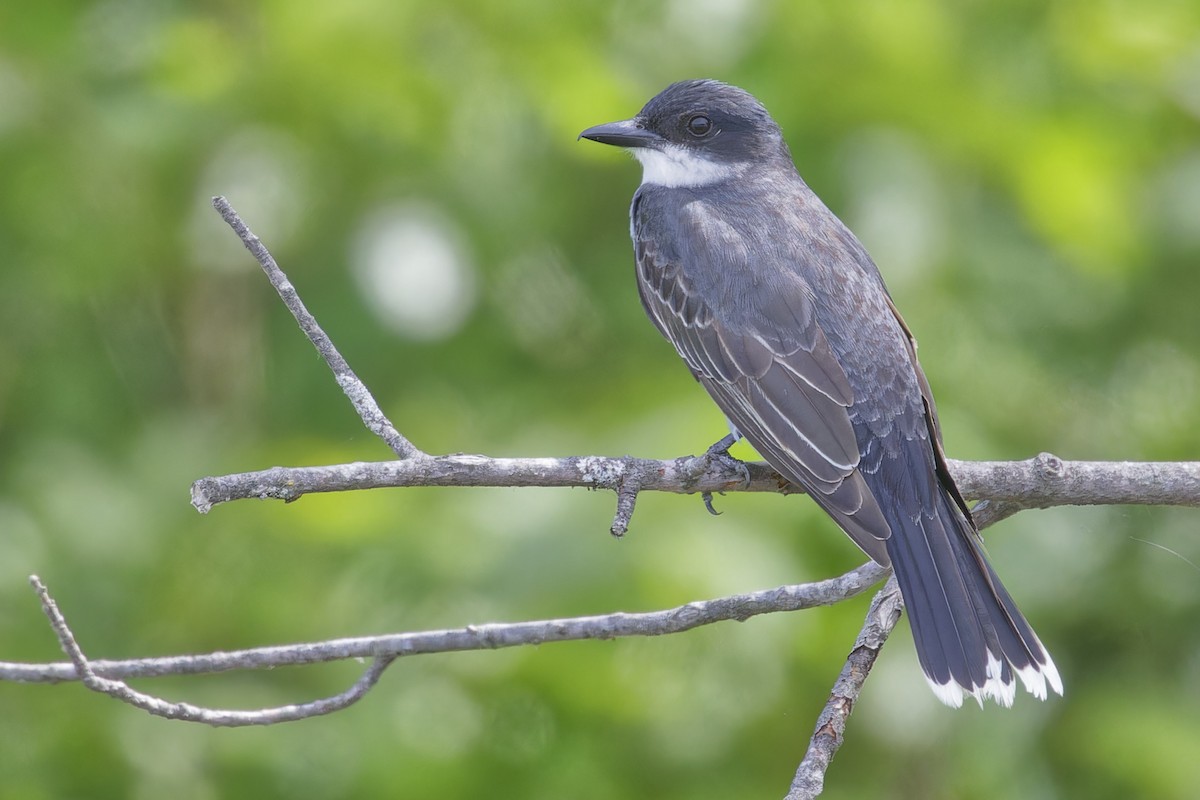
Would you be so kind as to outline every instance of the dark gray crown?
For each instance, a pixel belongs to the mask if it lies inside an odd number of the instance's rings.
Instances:
[[[733,162],[777,157],[781,155],[790,161],[779,127],[759,101],[743,89],[710,79],[679,81],[669,86],[649,101],[638,114],[637,121],[646,128],[671,143],[700,151],[710,158],[722,161]],[[699,117],[707,118],[711,126],[705,134],[698,135],[688,126]]]

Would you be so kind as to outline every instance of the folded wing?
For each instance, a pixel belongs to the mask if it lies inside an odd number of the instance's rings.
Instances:
[[[804,488],[847,532],[858,546],[881,565],[890,563],[884,543],[892,531],[859,470],[859,446],[849,412],[855,397],[843,370],[817,322],[808,289],[796,275],[776,276],[768,304],[758,304],[736,319],[715,312],[712,299],[680,268],[681,257],[661,251],[654,241],[640,237],[636,249],[640,296],[650,318],[676,349],[737,430],[790,481]],[[709,266],[731,270],[746,266],[729,263]],[[730,248],[724,256],[736,258],[738,248]],[[721,306],[737,309],[737,301]]]

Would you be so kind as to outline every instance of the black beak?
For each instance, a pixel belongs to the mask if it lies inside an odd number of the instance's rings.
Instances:
[[[635,119],[599,125],[586,129],[578,137],[582,139],[587,139],[601,143],[627,148],[646,147],[657,147],[663,140],[660,136],[648,130]]]

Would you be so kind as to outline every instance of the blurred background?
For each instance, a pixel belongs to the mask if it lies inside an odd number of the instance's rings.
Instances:
[[[640,169],[617,150],[575,140],[585,126],[628,117],[671,80],[711,76],[748,88],[776,115],[805,179],[868,245],[919,341],[953,458],[1018,460],[1046,450],[1068,459],[1200,459],[1200,4],[1178,0],[787,3],[780,0],[252,3],[48,2],[0,7],[0,660],[61,659],[25,578],[44,577],[91,657],[140,657],[439,627],[658,607],[833,575],[862,562],[860,552],[802,497],[728,496],[710,518],[697,497],[643,495],[626,540],[608,537],[614,497],[580,490],[391,490],[222,506],[202,518],[187,503],[190,481],[209,474],[390,457],[362,425],[249,256],[208,205],[223,193],[273,251],[304,299],[401,431],[429,453],[676,456],[698,452],[725,432],[722,418],[643,316],[635,291],[626,212]],[[0,685],[0,768],[6,797],[780,798],[866,611],[867,596],[831,608],[720,625],[673,637],[423,657],[396,664],[366,701],[335,716],[267,729],[219,730],[154,718],[74,686]],[[905,622],[884,651],[827,778],[829,798],[1195,797],[1200,778],[1200,511],[1117,507],[1026,512],[987,532],[995,564],[1057,660],[1068,694],[1043,705],[1022,694],[1012,710],[941,707],[920,678]],[[358,665],[140,682],[168,699],[244,709],[301,701],[343,690]]]

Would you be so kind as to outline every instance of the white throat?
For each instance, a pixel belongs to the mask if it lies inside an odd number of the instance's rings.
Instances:
[[[736,165],[718,163],[704,158],[685,148],[677,145],[667,145],[661,149],[649,147],[630,148],[630,152],[644,166],[642,185],[652,184],[672,188],[696,188],[713,184],[731,178],[739,171]]]

